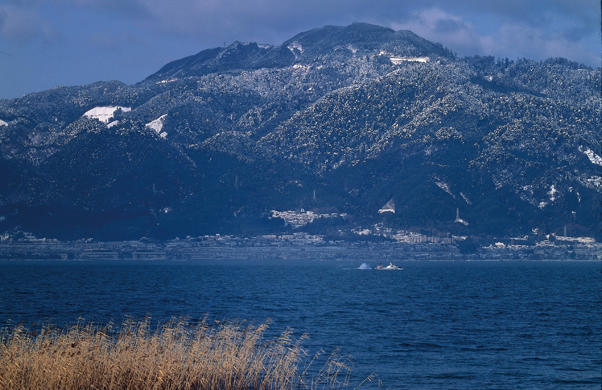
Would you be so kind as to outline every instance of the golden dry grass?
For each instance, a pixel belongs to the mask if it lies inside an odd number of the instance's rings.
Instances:
[[[57,390],[88,389],[159,390],[189,390],[316,389],[321,388],[330,389],[348,386],[345,375],[342,383],[338,378],[350,371],[343,357],[333,355],[314,378],[306,379],[307,369],[301,373],[298,367],[306,355],[300,344],[305,336],[293,341],[290,330],[273,339],[263,340],[267,324],[243,327],[239,324],[217,323],[211,326],[205,321],[198,325],[191,325],[185,321],[172,321],[151,330],[150,319],[139,321],[127,320],[117,330],[110,325],[103,327],[80,323],[63,330],[45,326],[39,333],[26,331],[24,327],[5,328],[0,334],[0,389]]]

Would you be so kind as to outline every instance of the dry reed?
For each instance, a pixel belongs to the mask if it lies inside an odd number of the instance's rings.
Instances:
[[[316,378],[306,379],[307,370],[299,372],[298,365],[303,362],[305,351],[300,347],[305,335],[296,340],[292,339],[290,331],[286,331],[278,337],[265,341],[263,337],[268,325],[247,326],[231,323],[214,323],[211,327],[206,320],[195,326],[183,320],[173,320],[151,330],[150,319],[139,321],[128,320],[115,330],[112,324],[103,327],[79,323],[63,330],[45,326],[38,332],[29,332],[21,326],[0,330],[0,389],[59,390],[85,389],[162,390],[186,390],[323,389],[348,387],[347,376],[339,383],[339,374],[350,370],[343,357],[332,355]]]

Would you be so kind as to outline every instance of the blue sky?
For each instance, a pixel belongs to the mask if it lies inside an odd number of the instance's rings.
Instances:
[[[408,29],[425,38],[440,43],[461,55],[492,55],[496,57],[543,59],[551,57],[563,57],[595,67],[601,65],[600,4],[599,0],[506,0],[502,1],[466,0],[242,0],[0,0],[0,98],[13,98],[59,85],[77,85],[100,81],[117,80],[131,84],[142,80],[170,61],[194,54],[202,50],[238,41],[278,44],[300,32],[326,25],[347,25],[355,21],[377,24],[395,29]]]

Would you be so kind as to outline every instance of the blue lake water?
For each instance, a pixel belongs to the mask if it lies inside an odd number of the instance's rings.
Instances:
[[[310,337],[303,345],[312,354],[321,349],[329,352],[338,346],[354,360],[352,380],[356,384],[374,371],[378,378],[360,388],[378,388],[378,379],[385,389],[600,389],[602,362],[602,262],[405,262],[403,271],[360,270],[361,261],[221,261],[155,262],[109,261],[101,262],[24,262],[0,261],[0,323],[22,321],[26,324],[46,322],[62,325],[74,322],[80,317],[98,323],[119,322],[126,316],[140,318],[149,314],[157,321],[182,316],[191,318],[244,319],[258,323],[271,318],[270,330],[276,334],[291,326],[297,335],[307,332]]]

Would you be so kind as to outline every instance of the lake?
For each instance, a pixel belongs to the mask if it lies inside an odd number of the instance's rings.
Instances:
[[[184,315],[194,321],[207,317],[213,319],[246,320],[257,323],[271,318],[270,333],[278,334],[290,326],[296,334],[309,333],[309,339],[303,344],[311,356],[321,349],[328,353],[340,346],[342,353],[352,355],[353,367],[351,381],[356,384],[374,372],[377,378],[361,387],[367,389],[378,388],[379,379],[385,389],[600,389],[602,360],[602,263],[598,261],[476,262],[400,262],[403,271],[362,270],[360,261],[224,261],[155,262],[129,261],[62,262],[56,261],[0,261],[0,323],[27,324],[50,322],[61,326],[75,322],[80,318],[99,323],[120,322],[127,316],[139,318],[149,315],[157,322]],[[367,264],[374,269],[376,261]]]

